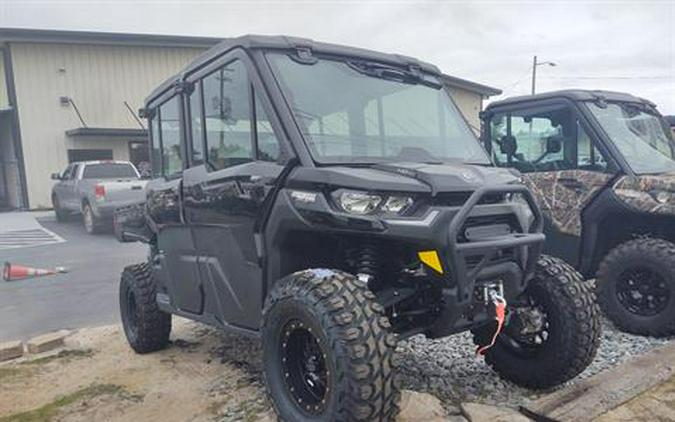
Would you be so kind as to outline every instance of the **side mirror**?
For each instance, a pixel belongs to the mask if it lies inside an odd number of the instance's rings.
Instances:
[[[52,173],[51,175],[51,179],[54,180],[61,180],[62,178],[60,174],[58,173]]]
[[[562,149],[562,139],[558,136],[551,136],[546,139],[546,150],[547,154],[554,154],[560,152]]]

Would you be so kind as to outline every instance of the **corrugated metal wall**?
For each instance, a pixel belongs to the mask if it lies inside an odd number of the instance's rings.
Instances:
[[[58,99],[62,96],[71,97],[78,107],[88,127],[139,128],[137,123],[123,104],[128,102],[134,111],[141,107],[144,99],[154,87],[173,74],[204,50],[196,48],[144,47],[100,45],[13,43],[11,49],[30,204],[31,208],[50,207],[51,173],[61,171],[67,165],[67,148],[93,148],[100,144],[100,148],[114,149],[120,159],[125,158],[128,143],[125,139],[97,140],[86,140],[69,139],[65,134],[66,130],[82,126],[72,106],[63,106]]]

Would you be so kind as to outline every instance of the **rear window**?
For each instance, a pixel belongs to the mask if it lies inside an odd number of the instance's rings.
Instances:
[[[85,179],[99,179],[122,178],[138,178],[138,174],[132,165],[125,163],[102,163],[100,164],[90,164],[85,166],[82,178]]]

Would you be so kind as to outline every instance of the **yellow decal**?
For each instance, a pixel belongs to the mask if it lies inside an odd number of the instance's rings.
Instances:
[[[443,268],[440,261],[438,254],[434,249],[429,251],[422,251],[418,252],[418,256],[421,261],[428,266],[435,270],[440,274],[443,274]]]

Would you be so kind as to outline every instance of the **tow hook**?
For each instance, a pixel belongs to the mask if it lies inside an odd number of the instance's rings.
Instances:
[[[503,295],[503,285],[498,283],[484,285],[483,294],[486,305],[487,305],[491,302],[494,308],[495,316],[497,323],[496,329],[491,341],[488,345],[480,346],[476,351],[476,355],[484,355],[495,343],[498,336],[501,332],[504,325],[507,303]]]

